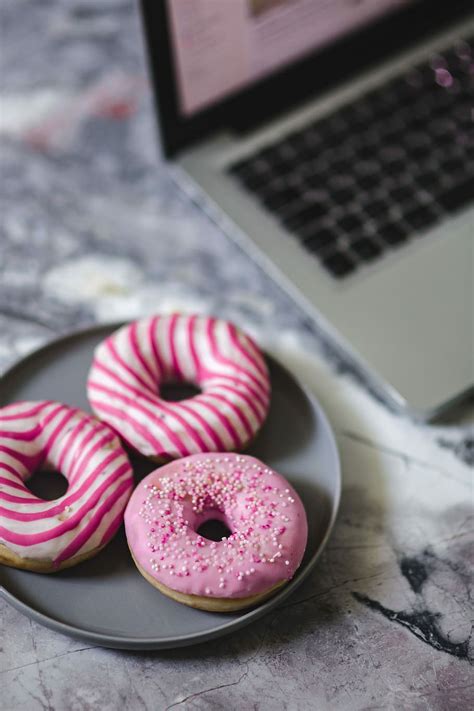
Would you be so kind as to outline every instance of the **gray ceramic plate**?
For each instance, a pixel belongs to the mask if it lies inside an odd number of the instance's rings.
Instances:
[[[327,540],[336,516],[340,495],[340,466],[335,440],[327,419],[316,401],[280,364],[268,358],[272,381],[272,403],[268,419],[248,453],[260,458],[288,478],[301,496],[308,516],[309,538],[303,563],[294,579],[274,597],[255,609],[233,614],[206,613],[183,606],[162,595],[138,573],[129,554],[123,531],[96,557],[74,568],[51,575],[42,575],[0,566],[1,590],[6,600],[33,619],[53,629],[99,645],[128,649],[164,649],[206,641],[243,627],[272,609],[296,589],[313,568]],[[88,410],[85,385],[94,347],[118,325],[112,324],[73,334],[52,343],[27,357],[9,371],[1,380],[1,405],[18,400],[54,399]],[[33,479],[35,492],[49,497],[62,492],[51,490],[53,484],[57,487],[62,477],[44,477],[39,473]],[[138,479],[153,468],[141,461],[134,466]]]

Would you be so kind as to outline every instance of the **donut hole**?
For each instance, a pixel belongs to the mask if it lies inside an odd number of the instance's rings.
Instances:
[[[232,532],[224,522],[216,519],[210,519],[204,523],[197,529],[197,533],[204,538],[215,542],[219,542],[225,537],[230,536]]]
[[[160,387],[160,396],[164,401],[177,402],[193,398],[202,393],[202,391],[196,384],[188,382],[170,382],[168,383],[163,383]]]
[[[225,537],[228,537],[233,533],[224,515],[217,511],[209,511],[201,517],[201,522],[197,524],[196,531],[199,535],[208,540],[219,542]]]
[[[39,498],[47,501],[51,500],[55,500],[63,496],[66,492],[68,488],[68,481],[59,471],[38,470],[26,481],[26,485],[33,494]]]

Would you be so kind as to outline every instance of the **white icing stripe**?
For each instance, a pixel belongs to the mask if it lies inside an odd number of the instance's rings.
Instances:
[[[166,434],[163,423],[159,416],[158,411],[165,415],[167,424],[173,427],[175,431],[182,431],[187,439],[194,439],[190,432],[192,428],[192,423],[189,417],[181,408],[177,408],[174,404],[161,402],[158,397],[152,394],[137,393],[135,389],[119,380],[114,380],[105,374],[102,383],[90,379],[88,385],[90,391],[94,393],[94,400],[107,402],[116,399],[115,406],[121,407],[124,403],[135,413],[134,418],[140,422],[148,417],[153,425],[149,428],[160,438],[160,433]],[[186,423],[190,426],[187,432]]]
[[[138,341],[141,345],[141,351],[142,357],[147,364],[150,371],[153,375],[153,383],[156,381],[160,374],[159,366],[153,356],[151,348],[151,343],[149,337],[149,332],[152,322],[152,318],[150,317],[137,322],[137,337]]]
[[[16,479],[9,484],[2,481],[0,485],[1,497],[1,505],[8,508],[15,510],[18,508],[18,504],[10,502],[9,497],[14,497],[18,499],[25,499],[25,501],[31,500],[32,496],[30,491],[20,490],[15,485],[19,479]],[[6,478],[3,470],[1,473],[2,479]]]
[[[147,318],[120,329],[97,347],[87,386],[89,399],[96,414],[111,425],[133,446],[147,456],[174,458],[200,452],[236,449],[244,446],[256,435],[268,412],[270,385],[264,358],[250,339],[228,322],[205,317],[174,314]],[[159,398],[159,386],[165,381],[181,381],[196,383],[204,393],[181,403],[166,402]]]
[[[3,408],[2,415],[2,420],[8,424],[8,427],[11,427],[13,422],[18,420],[26,422],[26,418],[30,421],[36,421],[39,413],[51,404],[51,401],[43,401],[32,404],[26,401],[22,401],[21,403],[14,403]]]
[[[18,474],[19,479],[23,480],[28,477],[28,466],[24,464],[17,459],[18,454],[14,452],[11,454],[0,450],[0,463],[5,464],[13,468]],[[1,476],[7,476],[6,472],[4,472],[3,468],[0,468]]]
[[[234,402],[238,403],[242,412],[244,412],[247,419],[250,423],[253,430],[258,429],[261,418],[259,415],[258,411],[255,411],[249,406],[248,401],[243,395],[234,389],[229,390],[228,388],[219,386],[212,390],[223,398],[232,398]]]
[[[132,324],[128,332],[119,331],[116,343],[114,344],[120,356],[128,348],[128,344],[133,334],[134,342],[138,342],[138,329],[136,328],[136,324]],[[137,357],[134,351],[130,351],[132,354],[132,358],[130,364],[129,364],[134,371],[140,374],[140,376],[145,382],[149,389],[154,387],[154,380],[147,368],[142,365],[142,361]]]
[[[47,541],[35,544],[33,552],[33,546],[24,546],[16,544],[7,543],[5,544],[19,556],[41,560],[51,560],[63,563],[60,559],[64,551],[74,543],[78,541],[78,536],[81,532],[76,529],[72,529],[60,536],[54,537]],[[105,531],[114,517],[114,513],[120,510],[122,517],[131,492],[125,475],[115,486],[114,491],[118,491],[118,486],[126,484],[125,492],[121,494],[119,499],[108,512],[106,516],[101,516],[100,521],[101,530]],[[68,556],[68,558],[93,551],[97,546],[95,532],[94,530],[91,535],[82,543],[72,555]],[[84,520],[83,530],[93,513]],[[113,497],[109,494],[107,502],[101,501],[102,504],[107,503]]]
[[[102,392],[92,385],[90,390],[94,391],[94,401],[96,404],[102,402],[109,404],[118,409],[127,408],[130,416],[130,423],[125,422],[123,426],[127,428],[127,439],[131,440],[134,431],[133,423],[137,423],[148,429],[152,436],[159,440],[167,449],[175,449],[175,446],[167,431],[164,427],[164,424],[156,414],[156,407],[148,402],[141,400],[134,400],[132,395],[128,393],[120,386],[114,390],[109,390],[109,392]],[[166,413],[170,421],[169,425],[183,442],[185,446],[192,447],[194,441],[176,417],[172,415],[171,411]]]
[[[32,513],[33,505],[29,504],[19,504],[13,508],[2,501],[1,507],[3,516],[8,520],[9,532],[21,534],[40,534],[44,532],[49,532],[52,538],[61,526],[62,521],[58,517],[63,511],[53,513],[58,506],[56,502],[47,501],[48,506],[34,505],[34,514],[45,517],[31,520],[8,518],[8,512],[27,516]],[[70,505],[71,509],[85,517],[90,514],[90,508],[87,503],[92,499],[95,493],[101,502],[106,501],[124,479],[124,475],[114,476],[118,468],[115,462],[113,468],[103,475],[103,482],[101,473],[100,480],[79,498],[68,504],[66,498],[63,507]],[[28,524],[27,531],[24,524]],[[59,539],[64,534],[59,534]]]
[[[175,403],[175,408],[180,412],[186,414],[191,425],[200,429],[202,435],[209,444],[208,451],[218,451],[232,447],[232,439],[227,431],[220,431],[222,428],[219,418],[203,404],[201,399],[196,397],[188,400]],[[208,431],[201,425],[204,421],[210,426]]]
[[[102,540],[111,522],[119,516],[122,521],[123,519],[123,515],[130,496],[130,494],[127,490],[120,496],[111,509],[108,516],[102,518],[100,524],[91,536],[87,544],[94,547],[107,544]],[[88,551],[85,545],[79,549],[76,555],[82,555]],[[106,540],[110,540],[110,536],[109,538]]]

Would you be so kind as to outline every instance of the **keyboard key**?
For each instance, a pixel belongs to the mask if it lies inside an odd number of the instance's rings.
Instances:
[[[294,188],[298,190],[300,194],[305,191],[305,187],[304,176],[299,172],[294,172],[294,171],[283,177],[285,184],[289,187]]]
[[[300,152],[293,143],[286,140],[286,138],[280,142],[279,146],[277,159],[291,162],[297,158]]]
[[[424,111],[418,111],[415,106],[413,112],[409,115],[405,117],[406,123],[408,127],[415,131],[423,131],[427,130],[427,127],[431,118],[430,114],[428,110]]]
[[[270,173],[270,165],[265,161],[257,159],[247,159],[231,166],[229,172],[242,181],[245,185],[251,189],[253,189],[253,183],[258,184],[259,181],[266,180],[268,181]]]
[[[353,134],[363,131],[370,124],[373,117],[373,113],[371,110],[370,105],[364,102],[364,97],[353,105],[353,116],[349,124],[351,127]]]
[[[292,158],[280,151],[280,148],[278,147],[264,149],[257,154],[256,159],[266,163],[270,172],[276,177],[280,177],[290,173],[294,165]]]
[[[352,173],[352,166],[351,162],[346,159],[338,159],[331,163],[330,169],[332,173],[341,174],[348,173]]]
[[[380,134],[384,144],[387,145],[400,145],[400,140],[403,133],[406,129],[406,124],[401,124],[397,121],[394,126],[392,122],[388,121],[382,125],[377,127],[377,129]]]
[[[397,143],[393,143],[391,144],[385,144],[380,147],[379,154],[379,159],[384,165],[392,162],[396,160],[403,160],[406,155],[406,150],[401,144]]]
[[[266,186],[272,174],[261,172],[263,173],[251,173],[241,178],[242,183],[244,184],[246,188],[253,192],[258,191],[263,187],[261,186]]]
[[[351,201],[356,193],[354,189],[348,188],[342,188],[340,189],[331,191],[330,194],[331,199],[338,205],[342,205],[346,204]]]
[[[388,174],[392,176],[402,174],[406,170],[407,164],[406,160],[400,158],[390,161],[386,163],[386,169]]]
[[[406,214],[404,217],[407,223],[417,230],[424,229],[431,225],[438,220],[437,213],[432,209],[428,207],[418,207]]]
[[[358,159],[362,161],[369,161],[376,156],[376,149],[371,145],[363,144],[356,148],[356,154]]]
[[[449,118],[436,118],[429,123],[429,129],[430,133],[433,137],[434,142],[438,142],[440,139],[445,141],[447,137],[453,138],[455,134],[456,130],[456,123]]]
[[[421,144],[415,145],[407,146],[407,154],[409,159],[416,161],[420,161],[426,158],[429,158],[432,154],[432,150],[430,146]],[[406,166],[406,160],[402,163]],[[389,167],[392,169],[392,166]],[[397,167],[394,168],[397,170]],[[399,164],[397,161],[397,165]]]
[[[291,231],[299,229],[304,225],[317,219],[325,215],[328,211],[328,206],[324,203],[307,203],[301,202],[298,206],[291,210],[289,214],[283,214],[281,219],[284,225]]]
[[[365,190],[370,190],[375,187],[380,185],[380,174],[372,174],[361,176],[357,179],[357,186]]]
[[[434,145],[439,149],[444,149],[451,146],[455,145],[457,132],[456,130],[453,131],[449,131],[438,133],[437,132],[435,136],[435,131],[432,132]]]
[[[306,132],[303,130],[288,134],[285,138],[285,143],[290,146],[298,153],[307,149]]]
[[[368,95],[367,100],[372,112],[374,122],[375,121],[380,121],[393,114],[394,110],[400,105],[401,98],[392,92],[387,90],[389,88],[385,86],[381,89],[372,92]]]
[[[474,128],[474,118],[472,114],[472,108],[473,98],[464,102],[459,102],[459,106],[457,103],[452,109],[452,115],[455,120],[457,127],[463,130],[469,131],[469,130]]]
[[[371,217],[375,219],[377,218],[384,217],[389,214],[390,208],[390,204],[383,200],[375,200],[364,207],[365,212]]]
[[[322,137],[319,131],[312,126],[308,126],[304,131],[304,136],[305,144],[307,145],[308,149],[317,150],[320,145],[321,147],[322,141]]]
[[[457,103],[457,99],[455,94],[451,94],[445,91],[439,91],[433,99],[431,105],[431,115],[442,119],[449,116],[452,112]]]
[[[337,234],[328,228],[320,228],[314,227],[307,231],[307,236],[304,240],[305,246],[312,252],[320,254],[322,252],[327,251],[327,249],[334,246],[337,241]]]
[[[367,175],[372,175],[379,172],[380,168],[379,164],[373,160],[371,161],[361,161],[356,163],[354,167],[355,172],[360,176]]]
[[[426,171],[417,176],[416,179],[417,182],[423,189],[432,194],[439,192],[442,181],[441,176],[438,172]]]
[[[465,164],[463,159],[454,157],[449,157],[442,161],[440,165],[440,169],[447,175],[451,175],[455,176],[460,174],[464,172],[464,168]]]
[[[381,247],[368,237],[362,237],[350,243],[350,247],[351,251],[364,261],[371,261],[380,255],[382,251]]]
[[[272,190],[269,185],[267,192],[260,197],[265,206],[272,210],[277,210],[283,206],[295,201],[299,199],[300,193],[296,188],[288,187],[288,186],[275,189]]]
[[[389,192],[390,197],[395,201],[404,203],[413,200],[414,196],[414,190],[413,186],[397,186]]]
[[[454,187],[442,194],[438,196],[437,201],[449,212],[456,211],[465,205],[474,200],[474,176],[469,178],[464,182]]]
[[[401,139],[404,146],[408,149],[412,147],[422,146],[429,147],[431,143],[430,138],[425,132],[413,130],[408,130],[402,135]]]
[[[322,147],[325,149],[332,149],[340,147],[341,143],[348,137],[348,133],[328,133],[322,135]]]
[[[329,209],[329,198],[327,190],[322,189],[318,188],[309,188],[304,190],[303,195],[304,199],[310,204],[317,203],[325,206],[326,209]]]
[[[322,260],[324,265],[331,273],[331,274],[337,278],[341,278],[348,275],[355,270],[356,266],[355,262],[346,254],[336,252]]]
[[[400,223],[390,222],[379,228],[377,233],[380,239],[390,246],[396,246],[406,241],[408,236],[407,231]]]
[[[327,178],[323,174],[317,173],[306,175],[303,176],[303,182],[306,187],[313,189],[325,189],[327,184]]]
[[[347,233],[352,232],[362,227],[364,223],[364,218],[358,215],[354,214],[347,214],[338,220],[338,224],[341,229]]]
[[[419,90],[419,88],[423,82],[423,77],[419,74],[415,72],[409,72],[408,74],[391,80],[387,86],[387,90],[391,92],[393,96],[397,98],[396,105],[400,105],[400,103],[406,104],[407,99],[412,99],[412,97],[416,95]]]
[[[354,189],[354,185],[355,179],[353,175],[347,174],[337,174],[333,175],[330,175],[326,177],[327,182],[329,187],[333,190],[344,189],[350,188],[352,190]]]

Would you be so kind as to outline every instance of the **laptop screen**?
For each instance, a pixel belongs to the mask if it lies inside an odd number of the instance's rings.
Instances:
[[[414,0],[167,0],[171,29],[171,37],[180,110],[183,116],[188,117],[243,89],[283,67],[402,6],[411,4]]]

